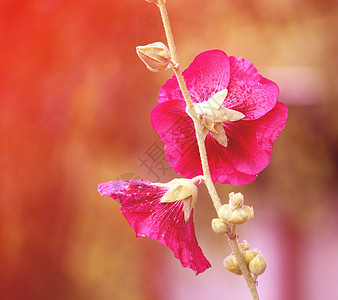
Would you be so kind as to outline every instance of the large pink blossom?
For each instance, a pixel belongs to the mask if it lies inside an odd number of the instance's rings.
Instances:
[[[198,244],[195,234],[193,219],[193,210],[189,214],[185,221],[184,205],[183,201],[175,201],[167,203],[162,203],[161,200],[169,189],[168,187],[160,186],[146,180],[140,179],[138,180],[125,181],[120,180],[99,184],[98,190],[101,195],[105,195],[120,200],[121,211],[131,226],[135,231],[137,237],[145,236],[158,241],[172,250],[175,257],[179,259],[184,267],[188,267],[195,271],[196,275],[204,271],[211,266],[203,254],[201,249]]]
[[[269,163],[273,142],[285,126],[287,115],[287,106],[277,101],[279,90],[276,84],[260,75],[251,62],[241,58],[229,57],[221,50],[212,50],[200,53],[183,73],[189,93],[199,116],[204,127],[205,142],[212,179],[215,182],[236,185],[246,184],[254,180],[259,172],[263,170]],[[159,92],[159,104],[152,110],[151,121],[153,127],[158,133],[161,139],[165,144],[165,154],[172,168],[184,177],[189,178],[202,174],[202,170],[193,121],[186,109],[186,105],[175,75],[166,82]],[[207,113],[208,106],[215,106]],[[215,104],[210,104],[212,100]],[[221,113],[221,117],[217,116]]]

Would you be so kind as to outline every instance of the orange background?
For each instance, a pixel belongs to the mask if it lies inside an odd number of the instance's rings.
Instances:
[[[98,183],[133,174],[152,180],[168,181],[177,175],[173,171],[149,169],[141,163],[152,144],[164,147],[150,124],[150,112],[157,102],[157,93],[163,83],[172,76],[171,71],[156,74],[148,71],[136,55],[134,47],[156,41],[165,41],[159,13],[155,6],[140,0],[111,1],[39,0],[26,1],[1,0],[0,8],[0,299],[176,299],[249,299],[243,279],[222,269],[222,261],[230,251],[224,239],[210,231],[210,220],[216,216],[205,190],[202,186],[194,217],[201,246],[214,268],[196,277],[192,271],[183,269],[167,248],[147,239],[137,239],[115,203],[109,197],[100,197],[96,190]],[[166,0],[182,68],[186,68],[196,55],[205,50],[218,48],[231,55],[251,60],[263,75],[277,82],[281,90],[279,99],[290,107],[287,127],[275,143],[271,165],[252,183],[241,188],[216,185],[223,199],[232,191],[243,191],[248,204],[255,207],[255,219],[240,228],[240,237],[262,251],[268,263],[267,272],[259,278],[259,291],[263,299],[327,299],[338,293],[336,278],[338,242],[336,237],[337,227],[337,82],[337,1],[248,0],[241,1]]]

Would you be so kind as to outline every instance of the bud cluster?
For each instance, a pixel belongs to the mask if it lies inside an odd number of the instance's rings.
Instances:
[[[235,193],[233,192],[229,194],[229,204],[222,205],[218,212],[219,218],[214,218],[211,223],[212,228],[215,233],[220,234],[225,234],[230,233],[229,228],[230,225],[237,225],[242,224],[254,217],[254,211],[252,207],[244,205],[244,196],[240,193]]]
[[[224,221],[219,218],[215,218],[213,219],[212,220],[211,225],[214,232],[218,234],[225,234],[227,233],[229,228],[228,229],[228,224],[224,222]]]
[[[239,245],[240,248],[243,255],[244,260],[250,272],[256,276],[263,274],[265,270],[267,265],[265,260],[263,256],[259,250],[255,249],[250,249],[249,244],[245,241]],[[241,275],[242,273],[239,266],[238,262],[233,252],[230,255],[225,258],[224,263],[224,267],[231,272],[238,275]]]
[[[248,206],[244,204],[244,198],[242,194],[240,193],[233,193],[233,192],[229,194],[229,204],[222,205],[218,212],[218,215],[221,220],[228,224],[235,225],[243,224],[254,217],[254,212],[253,207]]]

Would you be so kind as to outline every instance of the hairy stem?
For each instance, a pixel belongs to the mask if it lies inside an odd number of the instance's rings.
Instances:
[[[187,105],[190,110],[194,123],[201,161],[203,173],[203,178],[217,213],[221,206],[221,202],[211,177],[203,134],[201,129],[203,129],[194,107],[182,74],[179,64],[178,57],[170,24],[164,0],[157,0],[160,11],[169,48],[174,65],[173,69]],[[228,237],[229,242],[238,262],[240,268],[248,286],[253,300],[257,300],[259,299],[256,286],[245,262],[242,253],[239,248],[237,238]]]
[[[257,300],[259,299],[256,287],[256,285],[252,277],[250,272],[247,267],[243,256],[238,244],[237,237],[229,237],[228,235],[228,240],[231,247],[236,258],[242,274],[246,281],[251,294],[253,300]]]
[[[158,0],[158,4],[160,11],[170,52],[171,52],[172,58],[174,64],[174,68],[173,68],[181,90],[188,107],[190,110],[193,118],[196,134],[201,160],[202,168],[204,176],[204,180],[216,211],[218,211],[221,206],[221,202],[211,178],[206,151],[202,130],[202,126],[194,108],[193,103],[188,92],[181,70],[180,70],[178,58],[173,36],[167,12],[165,4],[163,0]]]

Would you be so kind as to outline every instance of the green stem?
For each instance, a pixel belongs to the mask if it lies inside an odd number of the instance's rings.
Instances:
[[[179,64],[178,57],[170,24],[165,2],[164,0],[158,0],[157,4],[160,10],[162,20],[169,48],[174,65],[173,69],[175,73],[178,82],[184,98],[191,113],[194,123],[201,161],[204,180],[217,214],[221,206],[221,202],[211,177],[203,134],[202,131],[203,129],[194,107],[182,74]],[[256,286],[245,262],[242,253],[239,248],[237,238],[227,237],[232,248],[251,294],[253,300],[257,300],[259,299]]]

